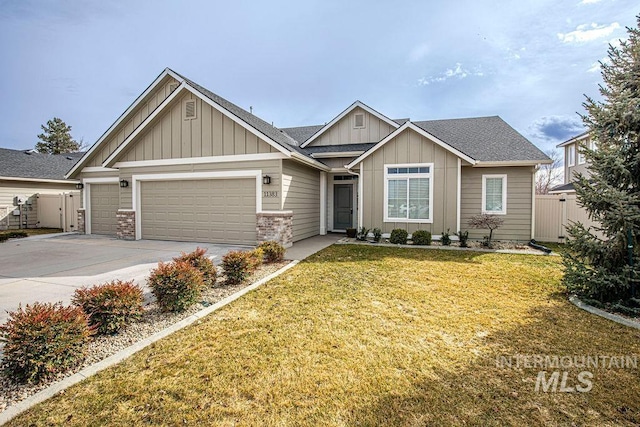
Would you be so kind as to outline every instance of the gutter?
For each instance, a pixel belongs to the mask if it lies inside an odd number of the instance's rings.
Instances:
[[[62,179],[27,178],[17,177],[10,177],[0,176],[0,180],[16,181],[33,182],[53,183],[68,184],[75,184],[80,182],[80,180]]]

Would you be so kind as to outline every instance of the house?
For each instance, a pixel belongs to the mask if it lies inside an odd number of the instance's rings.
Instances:
[[[575,193],[573,182],[575,174],[580,173],[589,177],[590,172],[584,155],[581,150],[581,146],[587,146],[591,149],[595,149],[595,144],[588,131],[573,137],[568,140],[557,145],[557,148],[562,148],[564,159],[564,180],[563,184],[556,186],[549,191],[550,194],[559,194],[564,193],[571,194]]]
[[[388,234],[393,228],[427,229],[437,236],[448,229],[452,232],[466,228],[469,217],[484,212],[502,216],[505,225],[494,233],[498,239],[528,240],[533,236],[534,175],[537,165],[551,160],[499,117],[423,121],[393,120],[357,100],[325,125],[279,129],[170,69],[165,69],[70,170],[66,177],[83,182],[83,203],[79,213],[79,228],[86,233],[113,235],[123,239],[156,239],[250,244],[275,239],[287,246],[307,237],[359,226],[378,227]],[[471,230],[471,237],[481,238],[487,230]]]
[[[38,215],[38,201],[39,195],[50,194],[59,194],[76,190],[77,181],[65,179],[64,175],[81,157],[83,153],[73,153],[58,155],[53,155],[38,153],[32,150],[17,150],[0,148],[0,229],[36,228],[42,225]]]

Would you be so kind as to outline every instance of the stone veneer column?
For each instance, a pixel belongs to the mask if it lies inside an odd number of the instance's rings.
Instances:
[[[131,210],[117,210],[117,219],[118,223],[117,228],[117,238],[124,240],[135,240],[135,211]]]
[[[84,234],[86,233],[86,229],[85,220],[86,212],[84,208],[79,208],[77,212],[77,224],[78,226],[76,231],[80,233],[80,234]]]
[[[273,240],[278,242],[287,248],[292,246],[293,230],[293,211],[264,211],[256,214],[256,218],[257,241],[260,243]]]

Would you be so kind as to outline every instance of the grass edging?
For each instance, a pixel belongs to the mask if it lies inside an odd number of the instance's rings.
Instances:
[[[571,303],[577,307],[590,313],[612,321],[636,329],[640,329],[640,322],[635,321],[603,310],[592,306],[585,303],[579,299],[576,295],[572,295],[569,299]]]
[[[4,411],[0,413],[0,425],[4,424],[28,409],[52,397],[70,387],[118,363],[158,341],[190,325],[196,321],[204,317],[238,299],[244,295],[283,273],[298,264],[300,260],[294,260],[278,270],[233,294],[150,336],[145,338],[90,366],[60,381],[55,383],[22,401],[9,407]]]
[[[372,242],[354,241],[347,242],[338,240],[335,244],[342,245],[364,245],[373,247],[377,246],[382,247],[403,248],[439,250],[462,251],[468,251],[488,253],[498,253],[523,255],[546,256],[560,256],[556,253],[546,253],[532,249],[528,250],[502,249],[491,249],[466,247],[466,248],[451,246],[419,245],[418,245],[383,243],[380,242],[376,243]]]

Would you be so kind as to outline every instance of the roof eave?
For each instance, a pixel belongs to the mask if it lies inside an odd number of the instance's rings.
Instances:
[[[16,177],[0,176],[0,180],[17,181],[32,182],[55,183],[68,184],[72,184],[79,183],[79,180],[67,179],[58,179],[36,178]]]

